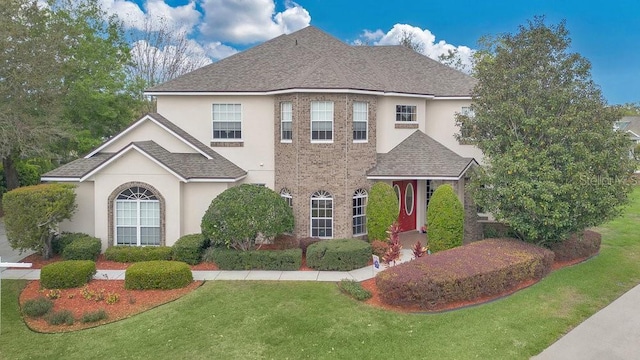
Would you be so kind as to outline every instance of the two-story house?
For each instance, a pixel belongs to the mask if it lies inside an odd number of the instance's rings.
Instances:
[[[62,230],[84,232],[103,239],[103,247],[114,245],[171,245],[182,235],[200,232],[200,220],[212,199],[227,188],[244,183],[262,184],[280,193],[295,211],[295,234],[300,237],[346,238],[366,235],[366,206],[369,189],[374,182],[383,181],[393,186],[400,201],[399,221],[403,230],[418,230],[425,222],[427,203],[435,188],[445,182],[454,185],[467,211],[466,240],[477,237],[476,210],[464,191],[465,175],[482,155],[476,147],[457,143],[455,113],[468,110],[474,79],[402,46],[350,46],[314,27],[310,27],[279,37],[150,89],[146,93],[157,98],[157,113],[146,115],[84,157],[45,174],[42,181],[75,182],[79,210],[70,221],[62,224]]]

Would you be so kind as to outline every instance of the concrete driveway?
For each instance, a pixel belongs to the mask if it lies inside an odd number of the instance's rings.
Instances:
[[[27,251],[20,254],[20,252],[12,249],[7,239],[5,227],[3,218],[0,218],[0,258],[2,262],[17,262],[34,252],[30,251]],[[0,268],[0,272],[5,269]]]

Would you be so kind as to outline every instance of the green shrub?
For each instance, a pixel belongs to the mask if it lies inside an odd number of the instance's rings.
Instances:
[[[173,252],[171,247],[163,246],[148,246],[144,247],[126,246],[113,246],[106,249],[104,256],[106,260],[129,263],[130,262],[155,261],[156,260],[171,260]]]
[[[351,279],[342,279],[338,284],[338,288],[344,293],[350,296],[359,301],[363,301],[368,299],[372,297],[371,292],[367,290],[362,287],[361,283]]]
[[[392,267],[379,273],[375,279],[383,302],[392,305],[415,307],[425,310],[437,310],[445,308],[447,304],[475,300],[499,295],[516,288],[523,283],[533,280],[539,280],[551,272],[554,254],[549,250],[517,240],[509,239],[489,239],[476,242],[460,247],[428,256],[424,256],[409,262]]]
[[[135,290],[158,289],[173,289],[185,287],[194,280],[189,265],[183,262],[158,260],[160,261],[148,261],[136,263],[128,267],[125,273],[125,288]]]
[[[101,251],[101,240],[97,238],[86,235],[83,237],[78,237],[65,246],[64,247],[62,254],[63,259],[68,260],[97,260],[98,257]]]
[[[243,184],[228,189],[217,196],[212,202],[202,218],[201,225],[202,234],[216,246],[246,250],[254,249],[256,237],[260,234],[266,238],[271,239],[280,234],[289,233],[293,230],[294,224],[293,211],[279,194],[267,187],[247,184]]]
[[[81,238],[88,236],[87,234],[83,233],[71,233],[65,232],[55,237],[52,241],[52,249],[54,254],[62,255],[63,251],[65,247],[76,239]]]
[[[104,309],[100,309],[100,310],[89,312],[84,313],[80,319],[82,323],[88,323],[97,322],[108,318],[108,316],[105,310]]]
[[[397,220],[399,211],[398,198],[392,186],[386,183],[380,182],[374,184],[370,190],[366,207],[367,232],[369,241],[379,240],[384,241],[387,237],[386,229]]]
[[[433,194],[429,202],[427,213],[428,231],[428,246],[432,253],[449,249],[462,245],[464,232],[464,209],[452,186],[447,183],[438,187]]]
[[[58,289],[79,287],[89,282],[96,272],[96,266],[94,261],[88,260],[67,260],[53,263],[43,266],[40,272],[40,279],[42,287],[50,289]]]
[[[390,246],[391,245],[387,242],[379,240],[375,240],[371,243],[372,249],[372,254],[375,255],[379,256],[381,258],[385,255],[388,250]]]
[[[299,240],[299,247],[301,248],[303,256],[304,254],[305,256],[307,250],[310,245],[325,240],[320,238],[314,237],[307,237]]]
[[[307,266],[317,270],[326,270],[349,271],[367,266],[371,256],[372,252],[370,244],[364,241],[356,239],[335,239],[318,242],[308,247],[306,256]]]
[[[204,251],[209,245],[209,240],[205,238],[202,234],[192,234],[183,236],[176,241],[172,248],[172,260],[185,262],[192,265],[195,265],[201,262],[202,256]]]
[[[53,307],[53,302],[50,300],[42,296],[38,297],[38,298],[25,301],[22,308],[22,312],[27,316],[35,318],[37,317],[41,317],[48,313]]]
[[[222,270],[248,270],[253,269],[258,270],[277,270],[286,271],[299,270],[302,258],[302,249],[272,250],[263,250],[241,251],[232,249],[218,248],[210,248],[205,255],[205,260],[213,262]]]
[[[71,311],[66,309],[64,310],[56,311],[48,314],[46,318],[48,325],[61,325],[63,324],[68,325],[73,325],[75,320]]]
[[[555,256],[555,261],[563,262],[589,258],[595,255],[599,252],[601,243],[601,235],[595,231],[586,230],[580,234],[574,234],[564,241],[554,243],[549,246],[550,250],[554,252]]]

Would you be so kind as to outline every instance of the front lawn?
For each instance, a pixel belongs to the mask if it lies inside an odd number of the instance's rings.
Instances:
[[[526,359],[540,352],[568,330],[640,282],[640,242],[636,236],[640,217],[640,187],[632,195],[632,203],[624,216],[598,229],[604,236],[600,255],[582,264],[556,271],[537,284],[506,298],[479,306],[440,314],[399,314],[370,307],[341,294],[336,284],[307,282],[209,282],[197,290],[174,302],[126,320],[84,331],[62,334],[40,334],[29,331],[19,317],[17,301],[19,292],[26,281],[2,281],[2,310],[0,344],[0,359],[112,359],[116,358],[137,359],[155,358],[226,359],[319,359],[423,358],[458,359],[481,358]]]

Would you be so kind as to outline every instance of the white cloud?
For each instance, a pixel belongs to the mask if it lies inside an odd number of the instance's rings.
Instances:
[[[200,28],[201,35],[220,41],[241,44],[248,44],[270,39],[279,35],[292,32],[309,25],[311,18],[308,11],[299,5],[291,1],[285,3],[286,11],[275,13],[275,0],[246,0],[242,1],[224,0],[204,0],[201,5],[204,12],[204,20]]]
[[[385,33],[379,29],[373,32],[365,29],[360,37],[365,40],[358,41],[361,43],[370,43],[372,40],[374,45],[397,45],[402,37],[403,33],[410,34],[417,43],[422,45],[422,54],[438,61],[439,55],[446,54],[450,51],[457,51],[459,57],[463,68],[465,72],[470,72],[472,65],[472,60],[474,51],[470,48],[466,46],[457,46],[450,44],[443,40],[436,42],[436,37],[427,29],[423,29],[406,24],[395,24],[392,29]]]
[[[210,42],[205,45],[204,48],[205,51],[208,56],[213,59],[216,60],[222,59],[232,55],[238,52],[238,50],[232,47],[225,45],[218,41],[213,41],[215,42]]]
[[[190,33],[199,22],[202,14],[196,8],[195,1],[191,1],[187,4],[180,6],[173,7],[169,5],[163,0],[146,0],[141,9],[135,2],[127,0],[101,0],[102,8],[109,14],[116,14],[123,22],[125,28],[132,29],[143,30],[145,26],[145,22],[150,20],[150,24],[156,24],[159,26],[165,26],[169,29],[186,33]]]

